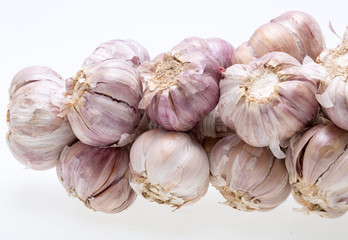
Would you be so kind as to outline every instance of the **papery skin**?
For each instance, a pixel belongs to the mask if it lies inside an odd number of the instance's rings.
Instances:
[[[290,193],[291,189],[287,172],[284,161],[279,159],[275,158],[268,148],[259,148],[253,147],[245,143],[235,134],[222,138],[213,148],[210,153],[209,158],[211,176],[210,181],[215,188],[217,188],[227,201],[224,203],[234,208],[243,211],[268,211],[273,209],[286,200]]]
[[[150,59],[149,55],[147,51],[142,45],[137,42],[133,40],[114,39],[109,41],[102,43],[94,50],[92,54],[85,59],[81,67],[86,67],[93,64],[98,63],[105,60],[113,58],[118,59],[129,61],[136,67],[140,65],[143,61],[149,61]]]
[[[58,178],[70,196],[79,198],[89,208],[95,211],[100,211],[106,213],[118,213],[129,207],[135,200],[137,196],[130,186],[127,176],[129,168],[129,150],[128,146],[116,148],[101,148],[89,146],[79,141],[69,147],[64,148],[59,162],[56,169]]]
[[[342,42],[342,43],[334,49],[325,49],[320,55],[317,60],[318,64],[309,58],[305,59],[303,66],[303,73],[309,78],[319,82],[318,94],[316,96],[324,112],[330,119],[336,125],[343,129],[348,130],[348,53],[348,27]]]
[[[135,136],[135,131],[141,120],[142,114],[137,107],[141,99],[142,93],[142,87],[139,74],[131,63],[123,60],[113,59],[109,59],[82,69],[78,72],[74,78],[70,78],[66,82],[67,89],[65,102],[62,108],[62,115],[66,114],[71,124],[72,128],[78,139],[87,144],[93,146],[106,146],[114,144],[116,146],[123,146],[134,140]]]
[[[7,111],[7,121],[9,130],[6,136],[7,143],[10,150],[17,160],[29,168],[37,170],[44,170],[54,167],[59,159],[60,154],[64,146],[71,144],[76,138],[67,119],[56,116],[60,113],[60,108],[64,100],[64,81],[60,75],[48,67],[40,66],[30,66],[21,70],[14,76],[9,90],[10,100]]]
[[[173,207],[178,208],[184,205],[196,202],[206,194],[209,184],[209,165],[208,158],[202,147],[187,134],[180,132],[168,132],[160,128],[147,131],[138,137],[131,147],[130,156],[130,183],[135,192],[152,201],[162,204],[167,204]]]
[[[213,110],[217,104],[219,96],[219,90],[218,83],[221,77],[220,68],[219,63],[211,56],[207,54],[198,47],[191,44],[180,43],[169,52],[161,54],[150,62],[145,62],[138,68],[143,79],[145,88],[143,97],[138,107],[145,110],[148,116],[166,130],[185,131],[189,130],[206,114]]]
[[[247,64],[237,64],[233,65],[224,72],[225,78],[220,81],[220,98],[218,106],[221,119],[227,126],[231,128],[247,143],[255,147],[264,147],[269,146],[274,155],[278,158],[284,158],[285,154],[281,150],[279,145],[306,127],[318,114],[318,105],[315,95],[317,86],[315,81],[312,81],[303,76],[301,70],[301,64],[294,58],[288,54],[281,52],[274,52],[266,54],[262,57]],[[263,82],[273,78],[272,84]],[[268,95],[264,94],[269,91]]]
[[[314,213],[324,217],[335,218],[341,216],[347,212],[348,208],[348,154],[347,150],[348,136],[348,132],[339,128],[332,124],[319,124],[299,134],[292,137],[290,143],[285,161],[289,174],[289,181],[293,188],[292,194],[297,202],[302,205],[302,210],[306,213]]]
[[[255,31],[248,41],[241,44],[235,51],[232,60],[233,64],[239,63],[246,64],[257,58],[261,57],[267,53],[276,51],[285,52],[295,57],[301,64],[306,55],[315,60],[325,48],[325,42],[318,22],[311,16],[305,12],[297,11],[289,11],[282,14],[268,23],[261,26]]]

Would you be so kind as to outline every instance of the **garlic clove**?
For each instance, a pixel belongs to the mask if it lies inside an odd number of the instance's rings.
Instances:
[[[114,39],[101,44],[94,50],[92,54],[85,59],[81,67],[86,67],[93,64],[112,58],[126,60],[131,62],[135,67],[139,66],[142,62],[151,60],[147,51],[142,45],[137,42],[133,40],[128,40]]]
[[[59,159],[60,154],[65,145],[71,144],[76,138],[67,119],[58,117],[59,112],[64,100],[63,91],[64,93],[64,81],[61,76],[49,68],[41,66],[32,66],[20,70],[14,77],[9,90],[10,100],[7,111],[7,121],[9,130],[6,137],[7,143],[10,150],[17,160],[31,169],[42,170],[54,167]]]
[[[100,148],[89,146],[79,141],[70,147],[65,147],[61,155],[60,161],[57,166],[57,172],[58,178],[68,193],[72,196],[79,198],[88,207],[94,210],[109,213],[116,213],[124,210],[134,202],[136,195],[131,189],[127,178],[129,159],[129,152],[128,147],[112,148]]]
[[[232,60],[233,63],[246,64],[257,58],[261,57],[267,53],[277,51],[288,53],[294,57],[301,63],[306,56],[316,59],[325,47],[324,39],[319,25],[315,19],[307,13],[299,11],[290,11],[282,14],[276,18],[258,28],[249,39],[249,41],[242,44],[235,50]]]
[[[285,161],[290,176],[289,181],[293,188],[292,193],[294,197],[302,206],[302,210],[307,213],[315,213],[321,216],[326,217],[335,218],[343,215],[348,209],[347,198],[348,200],[347,191],[348,187],[347,182],[347,177],[348,157],[347,152],[348,132],[337,127],[332,124],[319,124],[298,135],[292,137]]]
[[[162,129],[152,129],[140,135],[131,147],[130,156],[130,183],[135,192],[149,200],[155,202],[162,204],[167,204],[177,208],[190,203],[194,203],[204,196],[207,191],[209,183],[209,165],[207,156],[202,147],[185,133],[179,132],[168,132]]]
[[[248,64],[237,64],[233,65],[224,72],[225,78],[220,81],[220,98],[218,106],[221,119],[227,126],[231,128],[248,144],[257,147],[264,147],[269,146],[273,153],[278,158],[284,158],[285,154],[281,150],[279,146],[281,143],[306,127],[318,114],[318,104],[315,98],[316,82],[306,78],[302,73],[300,63],[294,58],[286,53],[278,52],[274,52],[264,55],[262,58],[255,60]]]
[[[217,188],[226,200],[226,204],[236,209],[244,211],[267,211],[276,207],[286,200],[290,193],[291,189],[288,180],[288,174],[285,166],[284,161],[275,158],[269,149],[265,148],[259,148],[253,147],[245,143],[235,134],[222,138],[212,149],[209,156],[210,169],[211,175],[210,180],[213,186]]]
[[[141,113],[136,106],[139,104],[142,94],[142,87],[139,74],[131,63],[123,60],[113,59],[109,59],[82,69],[78,72],[74,78],[70,78],[66,82],[67,89],[65,102],[63,107],[61,115],[67,115],[73,130],[77,137],[84,143],[94,146],[105,146],[109,145],[122,146],[134,141],[135,135],[133,134],[141,121]]]
[[[188,48],[184,48],[185,44],[181,43],[175,48],[167,53],[158,55],[153,61],[144,63],[138,68],[146,86],[144,92],[143,97],[138,106],[140,109],[144,109],[149,117],[155,122],[159,124],[165,129],[169,130],[184,131],[190,130],[203,116],[213,110],[217,104],[219,95],[218,82],[221,76],[218,63],[214,58],[207,56],[199,47],[191,47],[187,44]]]

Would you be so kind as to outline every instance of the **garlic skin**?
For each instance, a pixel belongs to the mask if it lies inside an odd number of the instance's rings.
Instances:
[[[130,151],[130,183],[135,192],[149,200],[161,204],[167,204],[177,209],[184,205],[196,202],[206,194],[209,184],[209,165],[208,158],[202,147],[186,133],[178,132],[168,132],[160,128],[150,130],[140,135],[133,144]]]
[[[129,40],[115,39],[100,44],[93,52],[93,53],[84,60],[82,67],[86,67],[93,64],[98,63],[105,60],[113,58],[122,60],[131,61],[135,67],[139,66],[142,62],[150,60],[149,54],[145,48],[140,44],[133,40]]]
[[[218,103],[219,93],[218,83],[221,77],[219,62],[207,54],[198,47],[193,46],[188,43],[186,44],[180,43],[180,47],[174,47],[171,51],[161,54],[150,62],[144,62],[138,69],[143,79],[145,88],[143,97],[138,107],[145,110],[148,116],[166,130],[185,131],[189,130],[206,114],[213,110]]]
[[[213,148],[210,153],[209,158],[211,176],[210,181],[213,186],[218,189],[226,200],[225,204],[242,211],[268,211],[273,209],[286,200],[290,193],[291,189],[288,178],[289,177],[283,160],[275,158],[268,148],[259,148],[253,147],[245,143],[235,134],[222,138]]]
[[[64,147],[72,143],[76,138],[67,119],[56,116],[60,113],[60,108],[64,100],[64,81],[60,75],[48,67],[40,66],[30,66],[21,70],[14,76],[9,90],[10,100],[7,110],[7,122],[9,130],[6,136],[8,146],[14,157],[28,168],[38,170],[44,170],[54,167],[59,159],[60,154]]]
[[[100,211],[106,213],[117,213],[123,211],[133,203],[136,198],[136,194],[131,188],[127,178],[129,167],[129,147],[109,148],[100,148],[90,146],[78,141],[70,147],[65,147],[62,153],[56,169],[58,178],[70,196],[77,197],[89,208],[95,211]]]
[[[224,73],[225,77],[220,82],[220,98],[218,106],[221,119],[226,125],[232,129],[247,143],[255,147],[264,147],[269,146],[274,155],[278,158],[284,158],[285,154],[281,150],[279,145],[298,132],[305,128],[309,122],[313,120],[318,114],[318,104],[315,97],[316,87],[316,82],[308,79],[302,75],[301,69],[301,65],[294,57],[282,52],[272,52],[247,64],[235,64],[228,68]]]
[[[348,130],[348,94],[347,90],[348,82],[348,28],[346,29],[342,43],[333,49],[325,49],[320,55],[316,61],[320,64],[316,64],[312,59],[306,59],[303,65],[303,71],[306,77],[320,82],[316,97],[324,112],[330,119],[334,123],[342,129]]]
[[[325,48],[325,41],[318,22],[311,16],[305,12],[297,11],[290,11],[282,14],[268,23],[263,25],[256,30],[247,42],[242,43],[235,51],[233,57],[233,64],[239,63],[240,64],[246,64],[257,58],[261,57],[265,54],[271,52],[278,51],[287,53],[295,57],[298,61],[302,63],[303,59],[308,56],[315,60]]]
[[[319,124],[291,138],[285,161],[289,174],[289,180],[292,187],[292,194],[297,202],[301,204],[303,212],[308,213],[314,213],[324,217],[335,218],[341,216],[348,211],[348,153],[347,149],[348,137],[348,132],[339,128],[332,124]]]
[[[141,99],[142,93],[142,87],[139,74],[131,63],[123,60],[115,59],[109,59],[82,69],[78,71],[75,77],[66,80],[66,89],[67,89],[65,102],[62,108],[62,116],[67,115],[76,136],[84,143],[93,146],[109,146],[107,145],[123,146],[134,140],[136,127],[140,124],[142,114],[137,107]]]

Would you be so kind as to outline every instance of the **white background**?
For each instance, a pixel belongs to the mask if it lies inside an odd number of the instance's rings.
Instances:
[[[130,208],[119,214],[111,215],[94,212],[86,208],[79,200],[68,197],[65,191],[58,181],[54,169],[47,171],[37,171],[26,169],[12,157],[4,140],[7,127],[5,119],[8,100],[8,88],[12,78],[21,68],[31,65],[43,65],[51,67],[65,78],[72,76],[79,68],[85,57],[93,51],[99,43],[118,38],[136,40],[146,47],[152,57],[169,49],[183,39],[191,36],[208,37],[220,37],[237,46],[248,39],[256,28],[288,10],[301,10],[307,12],[317,19],[325,36],[328,47],[334,47],[341,41],[327,28],[330,20],[341,37],[348,22],[347,12],[348,6],[342,1],[247,1],[222,1],[218,0],[204,1],[133,1],[129,0],[117,1],[8,1],[0,0],[0,85],[1,150],[0,171],[0,239],[101,239],[243,239],[348,239],[348,215],[335,219],[326,219],[313,215],[307,216],[292,209],[300,207],[291,197],[283,204],[271,212],[263,213],[247,213],[238,211],[219,203],[224,199],[211,187],[206,196],[195,205],[184,207],[173,213],[169,207],[148,202],[140,197],[136,201]]]

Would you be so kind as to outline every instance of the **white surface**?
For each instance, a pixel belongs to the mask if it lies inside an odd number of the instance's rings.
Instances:
[[[217,0],[205,1],[125,1],[34,1],[8,1],[0,0],[0,74],[1,128],[0,195],[0,239],[85,239],[220,239],[335,239],[348,239],[348,215],[335,219],[325,219],[314,215],[306,216],[291,209],[299,207],[291,197],[277,209],[266,213],[248,213],[240,212],[217,202],[222,202],[223,198],[212,187],[204,198],[194,205],[185,207],[173,213],[169,207],[148,202],[140,197],[129,209],[119,214],[111,215],[94,212],[88,209],[77,199],[69,198],[56,178],[55,170],[44,171],[40,172],[26,169],[11,156],[5,141],[5,134],[7,127],[5,119],[8,100],[7,90],[15,73],[24,67],[31,65],[43,65],[50,66],[65,78],[73,75],[86,57],[102,42],[116,38],[136,40],[145,46],[152,57],[169,49],[181,40],[191,36],[223,38],[237,47],[242,41],[246,41],[257,27],[288,10],[301,10],[310,13],[320,24],[326,39],[328,47],[335,47],[340,40],[329,31],[328,24],[330,19],[338,34],[342,35],[348,22],[346,1],[253,1],[221,1]]]

